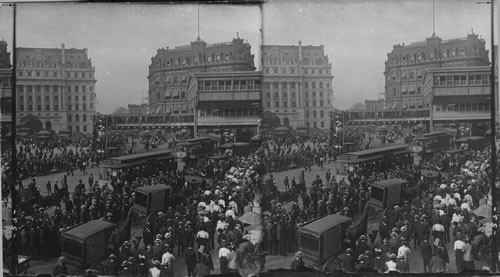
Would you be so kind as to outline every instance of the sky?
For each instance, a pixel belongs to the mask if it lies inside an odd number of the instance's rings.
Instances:
[[[256,66],[260,68],[261,27],[263,31],[264,44],[297,45],[300,39],[303,45],[323,45],[332,65],[335,100],[334,107],[341,109],[350,108],[354,103],[376,98],[384,88],[384,65],[387,55],[395,44],[423,41],[432,35],[432,0],[312,0],[308,1],[288,0],[268,0],[262,7],[254,5],[200,5],[200,36],[207,43],[231,41],[237,33],[251,44]],[[119,107],[141,102],[142,94],[147,95],[148,86],[147,75],[151,59],[159,48],[186,45],[197,38],[197,6],[193,4],[159,4],[26,3],[17,5],[17,47],[60,48],[63,42],[66,48],[86,48],[96,71],[96,90],[98,99],[97,112],[110,113]],[[478,0],[435,0],[435,33],[443,39],[466,37],[473,30],[487,41],[486,48],[490,50],[490,5],[477,4]],[[3,6],[0,9],[0,36],[9,41],[12,35],[12,8]]]
[[[188,45],[197,38],[197,5],[193,4],[180,5],[162,4],[141,4],[41,3],[32,3],[28,4],[19,4],[17,10],[17,47],[61,48],[63,42],[66,48],[88,49],[88,54],[95,68],[96,90],[98,101],[97,112],[111,113],[119,107],[141,102],[142,94],[147,95],[148,87],[148,67],[159,48]],[[256,57],[256,66],[260,60],[261,30],[261,11],[259,6],[237,5],[203,5],[199,6],[200,16],[200,37],[207,43],[226,42],[236,38],[238,33],[240,38],[248,40]]]
[[[8,51],[12,53],[12,48],[11,48],[13,44],[12,42],[13,36],[13,7],[8,6],[0,4],[0,40],[4,40],[7,41],[8,45]]]
[[[378,99],[378,93],[384,89],[384,70],[387,53],[392,51],[393,45],[421,41],[431,36],[433,31],[433,0],[417,0],[341,1],[337,0],[289,1],[280,1],[274,0],[265,4],[263,8],[264,44],[291,44],[298,45],[298,41],[302,40],[302,45],[323,45],[332,65],[333,87],[335,98],[334,107],[342,109],[350,108],[355,102],[362,102],[366,99]],[[472,30],[486,40],[486,48],[490,50],[490,5],[475,4],[478,0],[435,0],[435,34],[444,39],[448,39],[466,37]]]

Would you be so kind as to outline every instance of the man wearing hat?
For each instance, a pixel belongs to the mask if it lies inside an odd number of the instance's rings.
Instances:
[[[54,269],[53,270],[52,275],[56,276],[60,275],[64,275],[68,274],[68,269],[66,265],[66,258],[63,256],[61,256],[58,261]]]
[[[389,256],[389,261],[388,261],[385,263],[386,273],[393,272],[398,272],[397,267],[397,261],[396,263],[397,255],[394,253],[390,253]]]
[[[111,254],[108,259],[107,259],[102,263],[103,267],[103,275],[115,276],[118,275],[119,267],[119,266],[116,255],[115,254]]]
[[[345,272],[355,272],[355,266],[354,255],[353,257],[354,252],[351,248],[347,248],[346,251],[346,256],[345,254],[342,260],[342,267]]]
[[[356,243],[356,254],[364,254],[365,251],[368,250],[367,239],[366,235],[362,234],[359,239]]]
[[[297,251],[295,255],[294,259],[291,264],[290,267],[291,270],[301,271],[304,270],[305,266],[303,259],[303,255],[302,251]]]
[[[160,264],[161,264],[159,260],[155,259],[152,262],[153,265],[154,266],[149,269],[149,276],[152,277],[160,277],[161,270],[160,269]],[[189,274],[188,276],[190,276]]]
[[[126,260],[124,260],[121,264],[121,269],[119,273],[118,272],[118,276],[133,277],[132,273],[130,268],[128,259]]]
[[[427,273],[431,272],[430,266],[429,265],[433,255],[432,247],[428,241],[427,238],[424,238],[420,246],[420,251],[422,258],[423,262],[424,272]]]
[[[119,250],[119,260],[123,262],[123,261],[128,260],[128,259],[131,255],[130,245],[129,241],[124,241],[122,245]]]
[[[385,266],[386,260],[387,259],[382,257],[383,253],[382,249],[378,248],[375,248],[374,251],[373,267],[377,272],[381,273],[385,271]]]
[[[409,265],[406,260],[405,256],[401,255],[402,256],[397,256],[396,269],[397,270],[402,273],[409,273],[410,271]]]

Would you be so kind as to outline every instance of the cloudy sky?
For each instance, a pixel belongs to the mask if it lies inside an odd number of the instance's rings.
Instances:
[[[333,68],[333,87],[337,108],[350,108],[354,102],[361,102],[365,99],[377,99],[379,91],[384,90],[384,63],[394,44],[423,41],[433,33],[433,0],[409,0],[333,1],[320,0],[308,1],[275,1],[268,2],[263,8],[264,44],[297,44],[300,39],[303,45],[323,45]],[[436,34],[443,39],[466,37],[473,30],[487,41],[486,46],[490,50],[490,5],[475,4],[478,0],[435,0]]]
[[[110,113],[120,106],[126,106],[130,103],[140,103],[143,92],[147,95],[148,86],[147,75],[151,59],[159,48],[187,45],[197,39],[197,5],[137,4],[122,4],[40,3],[18,5],[17,47],[61,48],[63,42],[66,48],[86,48],[96,70],[98,104],[97,108],[99,112]],[[261,40],[261,11],[259,6],[200,5],[200,36],[205,42],[210,43],[231,41],[239,33],[240,38],[246,39],[252,46],[252,51],[257,57]]]
[[[387,55],[395,44],[422,41],[432,35],[432,0],[315,0],[307,1],[289,0],[285,1],[268,0],[261,10],[259,6],[209,5],[200,5],[201,38],[208,43],[231,41],[237,33],[251,44],[257,67],[260,59],[261,28],[263,28],[265,44],[297,45],[300,39],[304,45],[323,45],[333,67],[334,80],[333,85],[337,108],[349,108],[356,102],[361,102],[365,99],[375,99],[384,88],[383,77],[384,65]],[[148,86],[147,75],[151,57],[155,55],[158,48],[186,45],[197,38],[197,6],[192,4],[180,5],[154,4],[129,4],[34,3],[18,5],[17,45],[21,47],[37,47],[60,48],[63,42],[66,48],[87,48],[96,70],[98,105],[98,112],[109,113],[130,103],[140,103],[143,91],[147,95]],[[486,46],[490,49],[490,14],[489,5],[476,4],[477,0],[435,0],[436,34],[444,39],[465,37],[473,30],[487,41]],[[12,29],[10,7],[0,7],[0,37],[10,38]]]
[[[3,5],[0,4],[0,40],[4,40],[7,41],[8,45],[8,51],[12,53],[12,48],[13,24],[13,8],[9,6]]]

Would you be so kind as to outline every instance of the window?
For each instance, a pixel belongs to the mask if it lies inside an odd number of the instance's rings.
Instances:
[[[85,111],[86,111],[86,105],[84,102],[82,105],[82,110]]]
[[[275,107],[279,107],[279,102],[277,100],[275,103]]]
[[[316,103],[313,99],[312,103],[313,105],[311,106],[316,107]]]
[[[82,97],[82,101],[86,101],[86,96],[84,94]]]
[[[75,104],[75,111],[79,111],[79,105],[77,104]]]
[[[20,111],[24,111],[24,105],[21,104],[20,107]]]
[[[313,118],[316,118],[317,116],[317,111],[315,110],[313,110]]]
[[[72,115],[70,114],[68,114],[68,122],[71,122],[72,120]]]
[[[308,107],[309,107],[309,101],[305,101],[305,106]]]
[[[320,107],[323,107],[323,100],[320,100]]]
[[[86,114],[83,114],[82,118],[84,123],[85,122],[87,121],[87,117]]]
[[[79,114],[76,114],[75,117],[75,121],[78,122],[79,122]]]
[[[79,101],[79,96],[77,94],[75,97],[75,101]]]
[[[325,122],[321,121],[321,128],[324,128],[324,123]]]
[[[70,104],[68,104],[68,111],[71,111],[72,109],[72,105]]]
[[[323,88],[323,82],[319,82],[319,88]]]
[[[54,105],[54,111],[58,111],[59,110],[58,106],[59,107],[58,105]]]
[[[312,82],[312,88],[315,89],[316,87],[316,83],[314,82]]]
[[[288,105],[287,101],[283,101],[283,107],[288,107]]]
[[[313,98],[316,97],[316,92],[312,92],[312,96]]]
[[[50,105],[46,105],[46,111],[50,111]]]
[[[83,132],[87,132],[87,127],[85,124],[83,127]]]
[[[91,86],[89,86],[89,91],[92,92],[93,91],[93,87]]]
[[[308,86],[308,82],[305,82],[304,84],[304,88],[306,88],[307,90]]]
[[[86,92],[86,86],[82,86],[82,92]]]
[[[327,89],[328,88],[330,88],[330,85],[328,81],[326,84]]]
[[[29,107],[29,111],[33,111],[33,105],[30,104]]]
[[[78,125],[76,127],[76,132],[80,132],[80,129]]]
[[[309,96],[308,92],[305,92],[305,97],[308,98]]]
[[[306,110],[305,113],[306,118],[310,117],[309,116],[309,110]]]
[[[278,89],[279,87],[279,86],[278,82],[273,82],[273,87],[274,89]]]
[[[271,105],[270,102],[267,102],[267,106],[268,108],[272,106]]]
[[[36,76],[39,77],[40,77],[40,72],[38,71],[36,71]]]
[[[71,92],[71,86],[67,86],[67,92]]]
[[[296,102],[294,101],[292,101],[292,107],[296,107]]]
[[[42,110],[41,105],[37,105],[37,111],[41,111]]]
[[[324,118],[324,111],[320,111],[320,118]]]

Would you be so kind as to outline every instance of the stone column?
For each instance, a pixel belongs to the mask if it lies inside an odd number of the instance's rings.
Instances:
[[[297,82],[295,82],[295,90],[296,106],[299,107],[300,107],[299,88],[299,83]]]
[[[23,98],[24,110],[23,112],[27,110],[28,110],[28,99],[27,90],[25,85],[22,86],[23,90],[22,88]]]
[[[54,109],[53,97],[54,95],[52,90],[52,86],[50,85],[48,85],[49,91],[49,97],[50,111],[53,111]]]
[[[45,97],[44,90],[42,85],[40,85],[41,102],[41,111],[46,111],[45,106]]]

